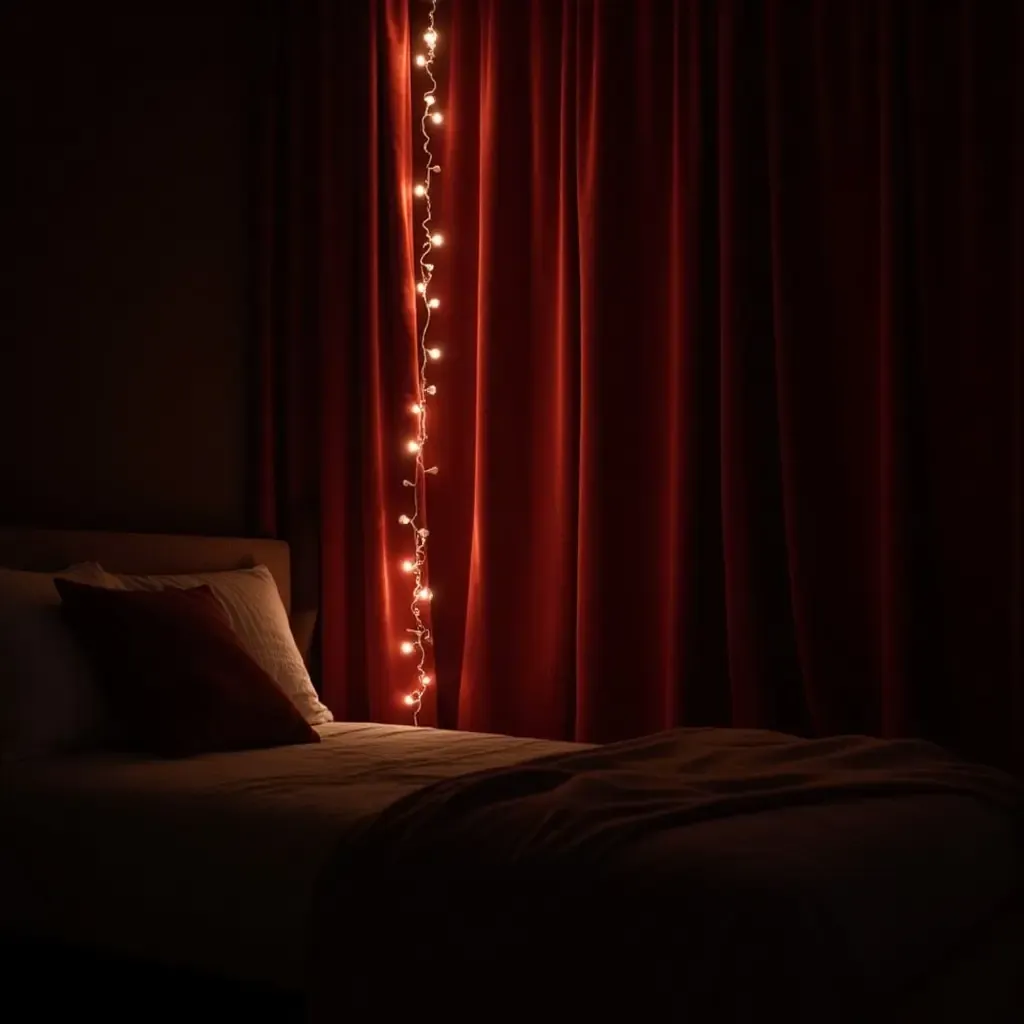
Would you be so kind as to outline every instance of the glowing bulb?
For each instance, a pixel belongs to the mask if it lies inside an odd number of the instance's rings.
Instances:
[[[431,295],[433,264],[429,262],[431,249],[446,244],[441,232],[433,233],[430,224],[432,175],[442,170],[433,160],[428,145],[426,149],[426,167],[423,176],[410,182],[412,195],[423,202],[426,213],[423,253],[420,260],[419,272],[414,279],[417,295],[422,297],[426,311],[424,332],[433,311],[439,309],[442,300]],[[402,480],[403,486],[415,489],[421,482],[419,473],[437,475],[437,467],[427,467],[424,460],[426,397],[437,394],[437,388],[425,380],[425,366],[420,366],[419,396],[414,402],[407,399],[409,412],[417,418],[412,438],[404,442],[406,451],[414,457],[417,476],[412,480]],[[427,50],[414,55],[414,64],[424,70],[429,80],[423,91],[422,123],[426,126],[427,117],[433,125],[441,125],[445,121],[436,92],[437,83],[432,74],[439,35],[432,19],[438,1],[433,0],[430,19],[421,36]],[[413,608],[417,628],[405,632],[417,637],[399,643],[402,654],[419,655],[416,680],[402,700],[411,709],[413,723],[417,725],[427,688],[433,683],[432,677],[424,673],[424,644],[429,641],[430,631],[423,626],[422,617],[426,612]],[[418,505],[416,514],[400,516],[399,523],[412,527],[416,535],[416,552],[400,561],[401,569],[412,578],[413,602],[430,602],[433,597],[432,589],[423,585],[426,565],[426,539],[430,532],[418,524]],[[423,360],[440,360],[442,353],[441,347],[427,347],[424,335],[421,350]]]

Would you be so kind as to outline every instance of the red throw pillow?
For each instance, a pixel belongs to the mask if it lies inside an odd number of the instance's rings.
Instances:
[[[152,592],[122,591],[89,586],[59,578],[54,581],[62,602],[62,613],[93,666],[120,748],[171,758],[210,753],[319,742],[319,737],[287,696],[242,647],[223,608],[208,586]]]

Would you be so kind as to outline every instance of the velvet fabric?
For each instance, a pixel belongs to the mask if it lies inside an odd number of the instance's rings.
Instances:
[[[449,0],[439,6],[439,164],[434,223],[448,236],[431,287],[442,300],[432,335],[445,350],[430,411],[432,477],[427,500],[438,687],[422,721],[474,729],[605,741],[680,724],[761,726],[802,733],[921,734],[988,761],[1021,765],[1024,731],[1021,649],[1021,357],[1024,326],[1024,9],[1019,4],[870,0]],[[420,170],[412,117],[421,83],[411,59],[427,7],[394,0],[326,1],[287,16],[278,54],[266,218],[267,289],[278,310],[264,319],[263,525],[285,535],[318,534],[324,697],[339,715],[409,721],[401,700],[413,678],[398,654],[407,584],[400,571],[407,404],[414,394],[413,201],[408,188]]]
[[[90,586],[57,577],[53,582],[61,597],[61,612],[91,663],[97,688],[103,699],[110,744],[122,750],[170,758],[316,742],[320,738],[277,684],[248,654],[234,632],[223,608],[209,586],[153,592],[125,591]]]

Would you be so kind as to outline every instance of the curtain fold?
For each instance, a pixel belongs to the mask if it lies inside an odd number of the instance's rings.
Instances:
[[[442,128],[435,217],[449,241],[436,261],[438,397],[430,406],[433,455],[441,473],[429,483],[430,565],[438,690],[424,720],[451,727],[603,741],[683,723],[926,735],[982,758],[1009,764],[1022,756],[1020,387],[1024,321],[1024,14],[1021,5],[915,0],[447,0],[439,8]],[[294,399],[280,435],[306,439],[277,463],[317,465],[319,497],[303,505],[295,482],[271,488],[320,523],[324,691],[340,713],[403,721],[407,673],[392,656],[405,623],[396,575],[404,406],[413,388],[410,145],[417,82],[407,53],[427,10],[423,3],[319,4],[319,64],[292,56],[291,75],[319,84],[322,116],[310,138],[339,141],[334,157],[313,159],[281,139],[277,155],[319,169],[308,222],[281,224],[326,244],[310,254],[323,308],[314,327],[279,329],[268,349],[291,354],[291,379],[321,382],[313,404]],[[294,166],[290,189],[302,193],[303,169]]]
[[[296,606],[319,609],[313,657],[323,697],[338,718],[376,720],[396,716],[395,690],[402,685],[394,636],[404,625],[401,594],[392,585],[392,567],[402,475],[397,446],[413,385],[415,298],[411,278],[410,176],[412,147],[409,26],[406,0],[295,3],[269,0],[260,7],[264,111],[260,224],[260,390],[259,513],[261,530],[291,541]]]

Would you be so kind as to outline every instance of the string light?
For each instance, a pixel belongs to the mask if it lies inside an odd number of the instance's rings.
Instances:
[[[422,37],[427,52],[415,55],[415,65],[424,71],[427,81],[423,96],[423,109],[420,121],[425,161],[423,179],[413,185],[412,195],[423,204],[421,225],[423,235],[416,292],[424,304],[419,339],[417,394],[408,411],[415,421],[415,436],[406,442],[406,451],[415,457],[413,478],[403,480],[403,486],[412,491],[412,513],[399,516],[399,523],[409,528],[413,550],[401,563],[401,570],[412,578],[412,595],[410,609],[413,623],[406,631],[408,638],[399,645],[403,654],[415,659],[416,685],[404,698],[405,705],[411,708],[416,726],[426,691],[433,681],[426,669],[427,649],[432,643],[432,634],[424,618],[426,609],[433,598],[433,591],[426,583],[428,530],[420,524],[421,494],[428,475],[437,475],[438,467],[426,465],[424,450],[427,444],[427,399],[437,394],[437,387],[428,381],[428,366],[441,357],[441,349],[427,344],[432,315],[440,306],[440,300],[429,293],[434,267],[429,254],[444,243],[444,236],[432,230],[431,184],[433,176],[442,170],[433,157],[430,126],[443,123],[443,115],[437,108],[437,80],[433,72],[438,36],[435,21],[438,0],[431,0],[427,26]]]

